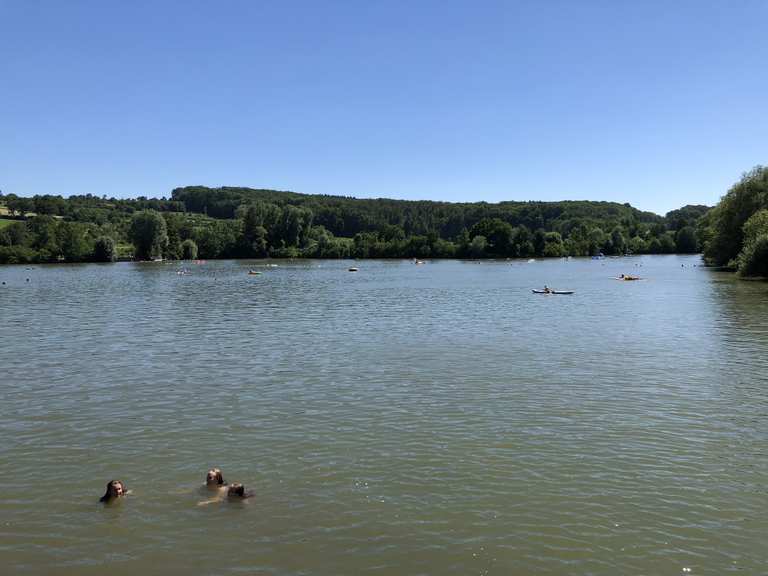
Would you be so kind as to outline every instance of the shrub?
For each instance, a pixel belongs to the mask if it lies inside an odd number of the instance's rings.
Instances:
[[[182,259],[187,260],[193,260],[197,258],[198,254],[198,248],[196,243],[191,239],[185,239],[181,244],[182,255]]]
[[[96,241],[94,246],[93,257],[96,262],[114,262],[116,259],[116,248],[114,240],[110,237],[106,236],[101,236]]]

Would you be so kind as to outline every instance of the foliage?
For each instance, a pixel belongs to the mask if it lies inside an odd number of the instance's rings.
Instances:
[[[741,275],[746,276],[755,276],[768,278],[768,233],[763,233],[749,240],[739,255],[738,260],[738,270]]]
[[[62,222],[57,225],[58,241],[61,257],[68,262],[77,262],[89,259],[93,252],[93,242],[89,242],[87,238],[87,229],[86,225],[75,222]]]
[[[703,205],[687,205],[679,209],[668,212],[665,216],[668,228],[672,230],[677,231],[689,226],[695,226],[696,222],[706,214],[711,208]]]
[[[145,259],[161,257],[172,259],[191,257],[196,246],[198,256],[205,259],[270,257],[359,258],[490,258],[585,256],[598,254],[661,253],[691,249],[712,227],[700,223],[712,219],[702,206],[688,206],[669,213],[667,218],[634,209],[627,204],[582,201],[546,202],[457,203],[354,198],[301,194],[260,189],[187,187],[174,190],[171,199],[118,199],[85,195],[66,198],[48,195],[24,199],[11,194],[2,196],[11,217],[19,220],[0,229],[0,262],[130,258]],[[113,241],[110,254],[103,238]]]
[[[762,234],[768,233],[768,208],[765,208],[754,213],[745,223],[743,227],[744,237],[747,243],[755,239]]]
[[[137,213],[132,217],[129,232],[129,237],[135,248],[136,252],[135,254],[138,259],[145,260],[163,257],[164,252],[168,246],[169,240],[166,221],[159,213],[153,210],[148,210]]]
[[[758,211],[768,208],[768,167],[757,166],[741,178],[727,193],[707,217],[703,236],[705,240],[704,252],[705,258],[709,263],[720,266],[736,266],[738,257],[745,245],[745,235],[744,224]]]
[[[743,226],[745,244],[737,259],[737,267],[740,274],[744,276],[755,276],[768,277],[768,209],[762,209],[751,216]]]
[[[190,239],[186,239],[181,243],[182,259],[187,260],[193,260],[197,259],[198,253],[198,249],[197,245],[194,240]]]
[[[93,252],[93,260],[99,262],[115,262],[117,255],[116,246],[114,240],[108,236],[100,236],[95,242]]]
[[[679,253],[694,253],[698,252],[698,241],[696,236],[696,232],[693,226],[687,225],[677,231],[675,238],[676,251]]]

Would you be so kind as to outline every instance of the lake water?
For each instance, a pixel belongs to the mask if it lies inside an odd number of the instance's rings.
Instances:
[[[246,274],[261,261],[186,263],[190,275],[177,275],[178,263],[0,267],[0,454],[0,558],[3,574],[95,575],[100,574],[524,575],[768,573],[768,285],[699,267],[699,257],[660,256],[601,260],[482,262],[436,261],[418,267],[407,261],[278,261],[257,277]],[[249,501],[198,506],[205,471],[213,465],[257,492]],[[134,493],[113,507],[98,504],[107,480],[121,478]],[[573,296],[535,296],[530,289],[544,285],[577,291]],[[622,283],[610,278],[621,273],[640,274],[648,280]]]

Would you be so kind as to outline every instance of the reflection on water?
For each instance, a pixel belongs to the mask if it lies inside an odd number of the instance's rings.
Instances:
[[[522,262],[357,262],[358,274],[347,273],[350,262],[315,261],[282,262],[258,276],[246,275],[258,262],[211,262],[178,276],[174,264],[0,267],[1,342],[0,443],[0,554],[9,573],[66,574],[142,573],[349,574],[681,574],[760,573],[765,572],[768,490],[768,286],[696,267],[697,257]],[[221,466],[227,479],[254,487],[258,496],[247,503],[200,506],[199,486],[209,466]],[[107,479],[120,478],[135,492],[117,506],[97,505]],[[529,289],[546,285],[577,291],[573,296],[532,295]],[[610,280],[619,273],[638,273],[648,280],[629,283]]]

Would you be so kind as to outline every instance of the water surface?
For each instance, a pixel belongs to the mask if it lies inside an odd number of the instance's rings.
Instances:
[[[191,274],[177,275],[178,263],[0,267],[0,447],[0,553],[5,573],[32,574],[441,574],[759,574],[768,572],[768,286],[700,268],[698,258],[670,256],[568,261],[457,262],[358,261],[359,273],[346,272],[352,261],[281,261],[254,277],[246,273],[265,262],[223,261],[185,265]],[[244,504],[197,505],[206,469],[221,466],[227,479],[254,488],[258,496]],[[109,479],[120,478],[135,492],[118,506],[103,507],[97,501]],[[534,296],[529,290],[543,284],[577,291],[573,296]],[[610,280],[621,272],[648,277],[640,283]]]

